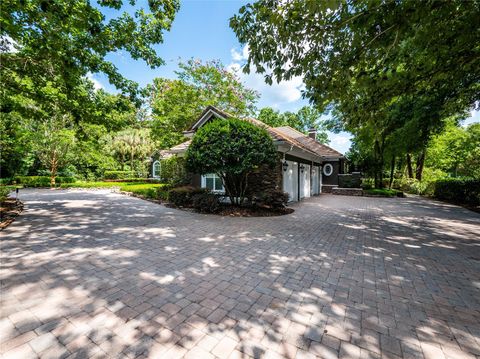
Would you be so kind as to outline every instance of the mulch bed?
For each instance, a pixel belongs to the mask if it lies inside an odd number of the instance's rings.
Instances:
[[[22,212],[23,208],[23,203],[10,198],[0,203],[0,230],[2,230],[12,223],[18,215]]]
[[[241,207],[226,205],[219,212],[214,214],[223,216],[240,217],[268,217],[285,215],[295,212],[292,208],[285,207],[287,208],[276,209],[257,207]]]
[[[294,212],[294,209],[288,207],[279,209],[275,209],[260,207],[241,207],[229,205],[223,205],[221,211],[214,213],[205,213],[208,214],[221,216],[240,217],[267,217],[280,216],[290,214]],[[199,213],[192,208],[184,207],[178,207],[173,205],[169,203],[161,203],[169,208],[173,208],[183,210],[189,212],[195,213]]]

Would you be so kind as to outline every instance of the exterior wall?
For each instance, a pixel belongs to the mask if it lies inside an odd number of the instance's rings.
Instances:
[[[333,172],[330,176],[326,176],[323,172],[323,167],[322,170],[322,175],[323,185],[338,185],[338,174],[340,173],[341,169],[340,162],[338,161],[328,161],[323,163],[323,165],[327,164],[327,163],[331,164],[333,168]]]
[[[190,184],[194,187],[201,187],[201,175],[199,174],[192,174],[191,176],[191,180]]]

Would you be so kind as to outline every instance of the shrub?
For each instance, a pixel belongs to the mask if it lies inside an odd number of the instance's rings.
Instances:
[[[168,201],[169,190],[167,185],[166,187],[158,187],[156,190],[156,199],[163,201]]]
[[[121,184],[122,183],[130,183],[134,182],[141,183],[165,183],[161,181],[162,180],[151,178],[131,178],[127,179],[106,179],[105,182],[114,183],[119,183],[120,186]]]
[[[206,174],[211,173],[221,174],[223,184],[227,195],[232,203],[241,205],[246,197],[247,182],[248,176],[254,172],[258,167],[265,164],[272,168],[276,165],[277,153],[272,138],[264,128],[255,125],[245,120],[231,118],[226,120],[215,120],[206,124],[198,130],[194,136],[186,154],[186,161],[187,169],[192,173]]]
[[[198,194],[202,194],[206,192],[206,189],[191,187],[193,186],[183,186],[181,187],[177,187],[170,190],[168,194],[168,201],[172,204],[179,207],[191,207],[193,204],[193,196]]]
[[[17,184],[21,184],[25,187],[50,187],[50,183],[51,179],[49,176],[17,176],[12,180]],[[72,177],[56,177],[55,181],[57,185],[68,183],[73,183],[77,180]]]
[[[201,213],[216,213],[220,210],[221,206],[218,196],[212,193],[204,192],[206,193],[201,193],[193,195],[192,200],[192,205],[195,210]]]
[[[161,172],[160,176],[161,180],[170,184],[174,186],[184,185],[189,183],[189,177],[186,170],[185,163],[185,159],[181,157],[175,156],[165,159],[161,160]]]
[[[419,181],[413,178],[407,178],[403,177],[394,181],[394,187],[402,191],[413,194],[429,196],[433,195],[434,186],[434,182],[425,180]]]
[[[480,179],[462,178],[453,178],[449,179],[446,179],[435,181],[434,196],[439,199],[455,203],[465,204],[475,206],[480,206]]]
[[[369,189],[363,190],[365,194],[370,196],[389,197],[403,197],[403,192],[391,189],[387,189],[386,188],[382,189]]]
[[[0,186],[0,202],[2,202],[6,200],[9,194],[12,190],[12,188],[10,187]]]
[[[77,182],[73,183],[65,183],[61,184],[60,188],[104,188],[121,187],[119,186],[121,185],[116,182]]]
[[[285,207],[288,201],[289,197],[288,193],[284,192],[281,190],[270,190],[272,191],[267,191],[261,194],[259,197],[255,198],[255,204],[258,206],[263,206],[277,209]]]
[[[361,187],[362,189],[367,190],[372,189],[374,186],[374,179],[372,178],[362,178],[361,183]]]
[[[340,174],[338,175],[339,187],[344,188],[360,188],[362,181],[360,173],[356,172],[358,173],[346,174]]]
[[[130,192],[139,195],[152,199],[157,199],[158,190],[164,188],[165,186],[164,184],[144,183],[142,184],[130,183],[120,185],[121,191]]]
[[[129,179],[137,177],[135,171],[105,171],[104,174],[104,179],[116,180],[119,179]]]

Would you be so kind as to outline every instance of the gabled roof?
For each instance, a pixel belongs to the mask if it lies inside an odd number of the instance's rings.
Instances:
[[[277,131],[289,137],[294,139],[299,142],[310,150],[316,153],[320,153],[326,157],[342,157],[343,154],[326,145],[319,142],[308,136],[289,126],[284,126],[280,127],[273,128]]]
[[[243,120],[247,121],[255,125],[266,129],[274,141],[279,142],[283,142],[291,146],[297,147],[314,155],[326,158],[338,158],[344,156],[339,152],[326,145],[322,144],[310,137],[288,126],[272,127],[254,118],[244,118]],[[232,115],[218,109],[213,106],[208,106],[202,113],[199,118],[191,128],[184,133],[191,136],[199,128],[212,118],[212,116],[225,119],[235,117]],[[178,153],[184,153],[192,141],[189,140],[160,153],[164,156],[166,156]]]

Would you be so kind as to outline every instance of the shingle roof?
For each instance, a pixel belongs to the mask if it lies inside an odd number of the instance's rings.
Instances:
[[[288,126],[284,126],[280,127],[273,128],[288,137],[292,138],[299,142],[308,149],[325,157],[342,157],[343,154],[324,144],[322,144],[310,137]]]
[[[322,144],[306,135],[288,126],[272,127],[254,118],[245,118],[245,120],[255,125],[266,129],[272,138],[277,141],[282,141],[294,146],[301,148],[322,157],[343,157],[342,153],[339,152],[326,145]],[[191,140],[189,140],[164,151],[161,151],[162,155],[170,155],[176,153],[182,153],[187,149],[191,142]],[[234,116],[209,105],[206,110],[202,114],[200,117],[201,119],[210,109],[226,118]]]

